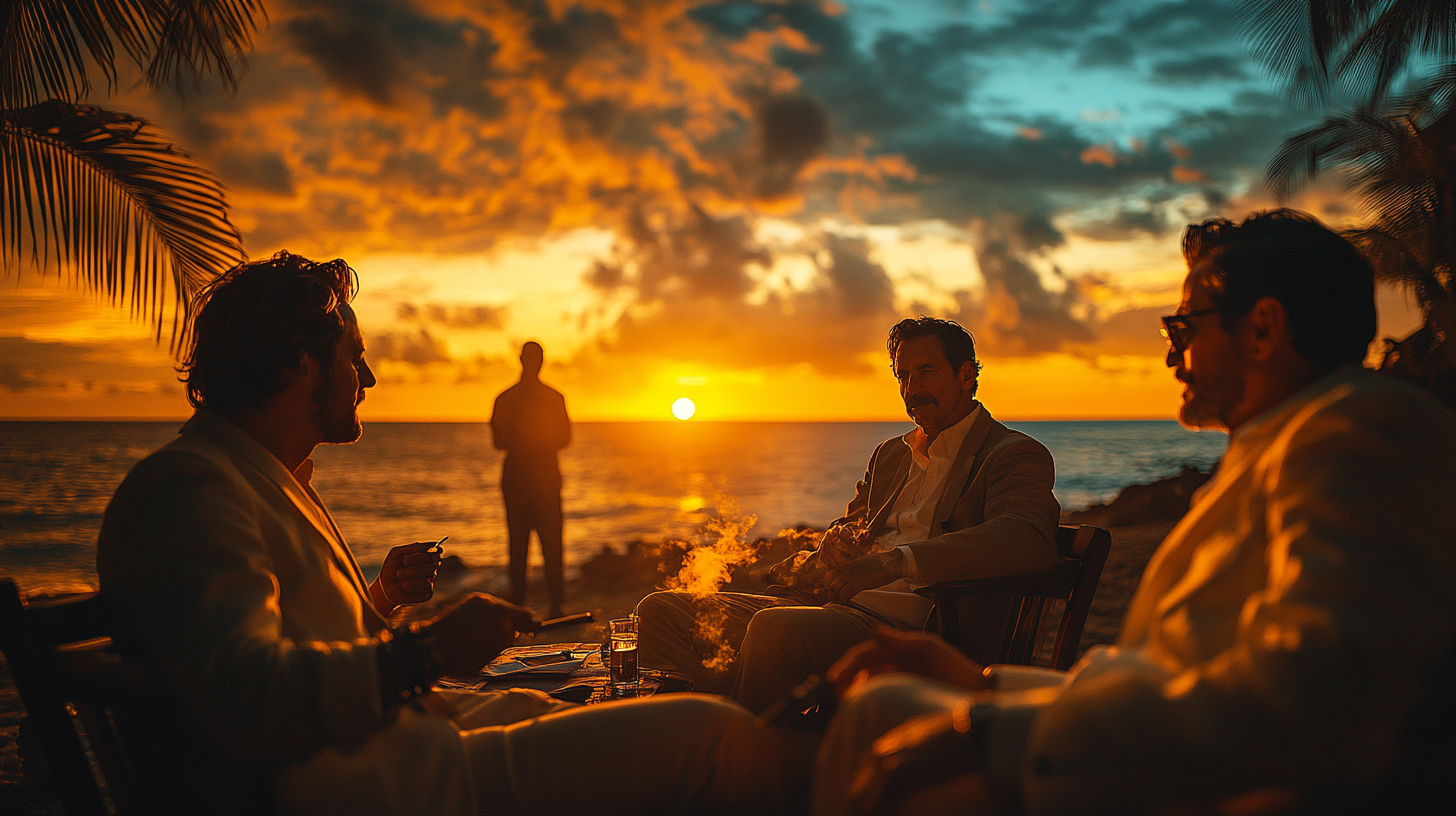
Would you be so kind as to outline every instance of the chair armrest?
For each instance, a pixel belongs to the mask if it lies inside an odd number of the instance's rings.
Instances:
[[[915,592],[921,596],[938,602],[966,597],[997,594],[1014,591],[1032,595],[1045,595],[1065,597],[1069,594],[1076,579],[1080,562],[1073,558],[1062,558],[1051,571],[1026,575],[964,580],[939,583],[916,588]]]

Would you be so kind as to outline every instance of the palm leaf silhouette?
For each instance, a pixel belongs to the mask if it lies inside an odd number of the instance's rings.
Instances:
[[[232,87],[238,80],[232,63],[248,48],[262,6],[255,0],[0,0],[0,223],[0,265],[7,274],[28,265],[42,272],[67,269],[85,286],[129,305],[133,315],[153,322],[159,339],[168,304],[172,304],[172,344],[184,340],[191,297],[203,283],[243,258],[240,235],[230,221],[222,184],[148,124],[127,114],[76,104],[91,88],[88,66],[103,73],[109,90],[115,89],[119,54],[143,69],[151,87],[176,86],[214,70]]]
[[[6,194],[0,201],[0,224],[5,224],[5,267],[19,264],[24,246],[42,271],[54,265],[68,268],[88,287],[129,303],[134,314],[147,316],[160,327],[166,304],[165,282],[170,280],[178,307],[174,312],[173,333],[186,313],[189,295],[217,273],[241,260],[240,237],[229,219],[221,184],[139,118],[50,99],[22,110],[0,113],[0,166]]]

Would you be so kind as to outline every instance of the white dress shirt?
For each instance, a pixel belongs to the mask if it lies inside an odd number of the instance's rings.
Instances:
[[[919,426],[901,438],[910,451],[912,460],[906,482],[896,498],[888,519],[890,530],[877,540],[877,552],[897,547],[905,558],[902,578],[879,588],[862,591],[854,597],[855,602],[908,628],[921,628],[933,603],[913,592],[920,586],[914,556],[907,544],[928,539],[933,535],[931,528],[936,507],[946,488],[946,481],[968,433],[983,411],[978,401],[969,414],[931,440]]]

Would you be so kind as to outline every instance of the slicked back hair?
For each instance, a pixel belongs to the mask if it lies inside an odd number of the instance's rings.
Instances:
[[[907,318],[894,325],[889,332],[887,347],[892,367],[900,345],[908,341],[924,337],[936,337],[940,339],[947,360],[957,373],[966,362],[972,362],[978,375],[982,367],[976,357],[974,339],[969,331],[954,321],[926,316],[922,314],[916,318]]]
[[[189,402],[195,407],[206,407],[227,415],[262,404],[288,386],[284,371],[297,369],[305,352],[326,366],[333,358],[334,348],[344,330],[338,306],[351,300],[358,287],[355,272],[341,259],[319,263],[283,250],[266,260],[244,263],[220,275],[200,292],[196,301],[195,317],[179,379],[186,382]]]
[[[1213,302],[1225,330],[1232,331],[1260,299],[1271,296],[1284,306],[1293,347],[1307,361],[1324,371],[1363,360],[1377,329],[1373,269],[1350,242],[1308,214],[1286,208],[1252,214],[1241,225],[1222,218],[1188,226],[1183,239],[1183,253],[1191,270],[1206,262],[1201,279]]]

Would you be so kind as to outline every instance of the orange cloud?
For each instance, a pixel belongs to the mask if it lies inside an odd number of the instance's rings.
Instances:
[[[1172,176],[1175,181],[1181,183],[1198,183],[1206,180],[1205,174],[1201,171],[1183,166],[1179,165],[1175,165],[1171,171]]]
[[[1163,141],[1165,146],[1172,155],[1178,159],[1186,159],[1191,156],[1191,152],[1187,147],[1170,137],[1164,137]]]
[[[1101,164],[1112,169],[1117,163],[1117,157],[1111,145],[1108,145],[1092,145],[1081,151],[1079,158],[1083,164]]]

